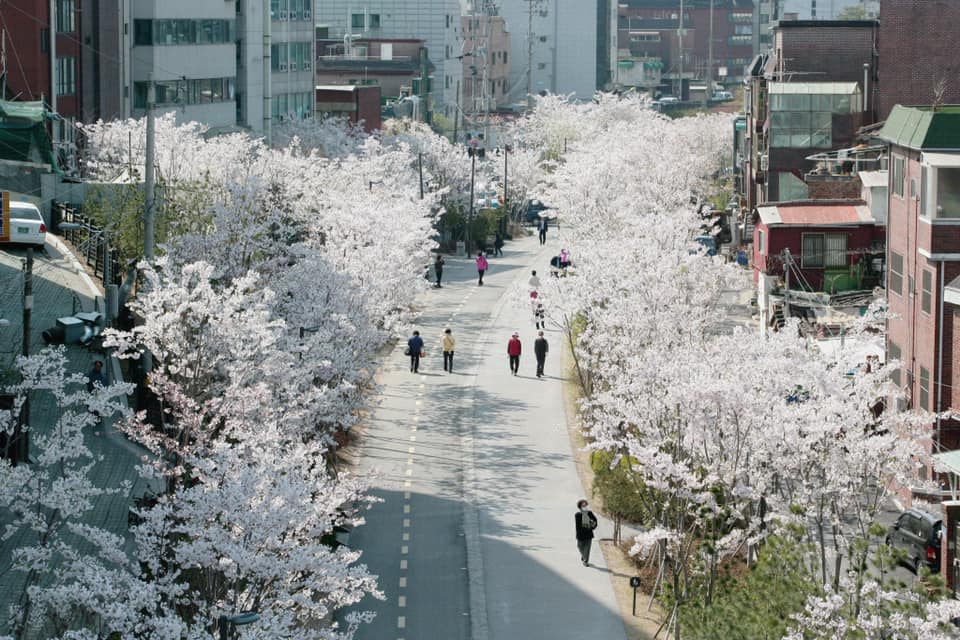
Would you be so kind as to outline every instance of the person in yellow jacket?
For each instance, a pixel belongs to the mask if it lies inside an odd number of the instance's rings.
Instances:
[[[449,327],[444,332],[442,339],[442,346],[444,365],[444,370],[452,373],[453,359],[455,347],[455,340]]]

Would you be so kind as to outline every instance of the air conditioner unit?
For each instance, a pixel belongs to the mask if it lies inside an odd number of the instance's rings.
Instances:
[[[766,154],[761,154],[759,157],[759,167],[761,171],[768,171],[769,167],[769,156]]]
[[[287,69],[287,65],[288,64],[280,62],[282,63],[279,63],[279,71],[286,71]]]
[[[282,21],[287,21],[288,19],[288,12],[282,9],[279,13],[279,19]]]
[[[305,71],[310,71],[311,69],[311,62],[307,61],[302,63],[302,70]]]
[[[311,19],[311,11],[309,10],[306,10],[302,11],[302,19],[307,20]]]

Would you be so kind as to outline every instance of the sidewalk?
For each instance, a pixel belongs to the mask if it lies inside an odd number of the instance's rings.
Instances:
[[[34,304],[31,321],[30,350],[33,355],[47,346],[42,339],[42,331],[56,325],[57,318],[83,311],[94,311],[96,297],[102,295],[58,238],[49,235],[44,251],[34,251],[33,285]],[[86,444],[97,461],[91,471],[91,481],[98,487],[115,488],[125,481],[133,482],[132,496],[140,496],[146,489],[146,483],[138,478],[135,467],[144,451],[131,443],[111,425],[106,424],[87,431]],[[0,251],[0,317],[7,319],[10,326],[0,328],[0,367],[10,365],[21,350],[22,338],[23,275],[22,262],[27,252],[25,248],[4,246]],[[107,495],[96,499],[86,521],[123,537],[127,534],[127,516],[131,495]],[[5,615],[8,605],[19,596],[23,582],[23,574],[9,572],[11,549],[30,543],[31,533],[21,531],[0,543],[0,615]],[[31,400],[31,423],[33,431],[41,433],[55,422],[56,406],[47,394],[36,394]],[[95,359],[104,360],[103,356],[78,345],[66,347],[69,373],[89,373]],[[108,378],[111,383],[117,374],[108,366]]]

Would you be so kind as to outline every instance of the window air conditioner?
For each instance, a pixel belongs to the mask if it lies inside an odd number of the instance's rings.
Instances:
[[[288,19],[288,12],[284,10],[279,11],[280,20],[283,21],[287,21]]]
[[[287,69],[287,64],[282,62],[280,63],[279,64],[279,71],[286,71]]]
[[[306,10],[302,11],[302,19],[307,20],[311,19],[311,11],[309,10]]]
[[[310,71],[311,69],[311,62],[307,61],[304,61],[302,65],[302,70],[305,71]]]
[[[761,171],[768,171],[769,165],[769,156],[766,154],[761,154],[759,158],[759,167]]]

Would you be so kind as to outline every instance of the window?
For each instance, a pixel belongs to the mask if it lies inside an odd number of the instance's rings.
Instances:
[[[76,62],[74,57],[57,58],[57,93],[62,96],[69,95],[73,95],[76,91]]]
[[[152,20],[147,20],[138,19],[134,21],[134,45],[149,46],[153,44],[153,39]]]
[[[508,53],[509,52],[505,51],[503,53],[503,62],[506,63],[507,63],[508,59]]]
[[[449,14],[448,14],[446,15],[445,16],[445,28],[449,29],[450,27],[451,19]]]
[[[950,218],[955,219],[960,218],[960,169],[956,168],[938,167],[936,171],[937,188],[936,197],[936,218]]]
[[[538,63],[538,70],[545,70],[546,68],[546,63]]]
[[[899,361],[902,355],[901,350],[898,345],[891,341],[888,341],[887,348],[887,363],[891,362],[895,360]],[[898,369],[891,373],[891,380],[899,387],[901,384],[901,369]]]
[[[279,47],[282,45],[272,44],[271,47],[271,71],[279,71]]]
[[[847,235],[843,233],[832,233],[828,234],[818,233],[804,233],[802,237],[802,245],[801,264],[802,268],[818,268],[842,266],[846,266]]]
[[[75,31],[75,0],[57,0],[56,9],[56,24],[58,33],[71,33]]]
[[[757,229],[757,249],[760,254],[766,254],[765,237],[765,233],[763,229]]]
[[[921,293],[921,310],[925,313],[930,314],[932,305],[932,272],[928,270],[923,270],[922,274]]]
[[[368,28],[373,29],[380,29],[381,27],[380,14],[369,14],[369,24]]]
[[[894,156],[893,161],[893,168],[891,174],[891,188],[894,194],[903,197],[905,192],[905,177],[906,161],[904,157],[900,156]]]
[[[187,105],[218,102],[227,102],[235,100],[235,78],[231,77],[224,78],[186,79],[159,81],[154,82],[156,105]],[[134,87],[134,108],[146,108],[148,82],[135,82]]]
[[[903,256],[891,250],[890,257],[890,271],[888,287],[889,291],[899,296],[902,295],[903,279]]]
[[[919,384],[919,408],[925,410],[930,410],[929,398],[930,378],[930,372],[925,367],[920,367]]]

